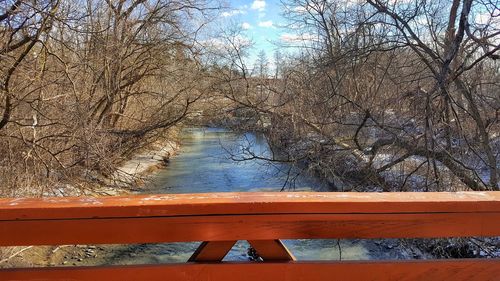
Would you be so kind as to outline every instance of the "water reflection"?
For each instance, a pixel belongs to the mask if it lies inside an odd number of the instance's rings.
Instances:
[[[165,170],[161,171],[148,189],[147,193],[196,193],[242,191],[278,191],[284,188],[304,191],[312,189],[319,190],[326,188],[319,180],[306,176],[299,168],[283,163],[266,161],[259,158],[268,158],[272,155],[264,137],[249,133],[242,134],[220,129],[208,128],[204,129],[198,128],[184,130],[181,140],[182,145],[181,152],[171,160],[169,165]]]
[[[320,181],[303,173],[297,168],[284,163],[274,162],[270,163],[259,158],[265,158],[271,155],[268,145],[264,137],[249,133],[241,134],[221,129],[207,128],[209,129],[191,128],[184,131],[181,137],[182,148],[179,154],[171,159],[169,166],[160,172],[146,189],[148,193],[197,193],[243,191],[247,192],[258,191],[280,191],[283,187],[296,191],[325,190],[326,188]],[[285,240],[284,243],[299,260],[326,260],[351,259],[355,260],[379,258],[398,258],[398,251],[392,251],[372,241],[366,240],[319,240]],[[122,258],[114,256],[109,263],[116,264],[182,262],[186,261],[200,243],[170,243],[166,244],[138,245],[125,247],[123,251],[126,255]],[[224,260],[249,260],[247,253],[249,245],[244,241],[238,241]]]

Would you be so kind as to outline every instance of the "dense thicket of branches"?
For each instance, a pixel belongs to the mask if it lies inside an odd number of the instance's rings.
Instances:
[[[291,44],[297,54],[284,61],[276,62],[279,73],[277,79],[250,77],[238,55],[241,51],[233,51],[225,57],[233,58],[231,71],[226,71],[218,91],[238,106],[247,108],[270,121],[267,129],[270,140],[286,154],[285,161],[308,163],[310,168],[321,173],[337,187],[365,190],[369,187],[387,190],[451,190],[456,189],[499,190],[500,140],[500,18],[498,1],[455,0],[451,1],[390,1],[378,0],[358,1],[292,0],[283,2],[290,28],[300,34]]]
[[[77,1],[55,0],[2,1],[0,8],[0,161],[1,193],[11,195],[27,191],[39,195],[46,188],[65,184],[86,185],[112,175],[117,163],[138,147],[151,142],[190,113],[194,102],[202,100],[223,116],[232,102],[237,110],[229,118],[259,118],[258,126],[265,127],[271,143],[280,149],[280,160],[301,163],[320,173],[336,187],[365,190],[369,187],[391,190],[423,189],[444,190],[454,189],[495,190],[499,188],[500,114],[500,18],[498,1],[446,0],[439,1],[373,0],[364,1],[290,0],[282,3],[291,33],[295,32],[290,48],[292,55],[277,53],[272,76],[265,52],[260,54],[253,71],[244,64],[249,44],[240,30],[225,29],[222,35],[205,41],[213,43],[211,48],[199,49],[198,33],[217,7],[203,0],[85,0]],[[201,97],[208,93],[220,93],[222,98]]]
[[[337,190],[477,190],[500,190],[500,0],[282,0],[284,14],[288,21],[288,51],[277,52],[271,65],[264,51],[260,53],[252,70],[246,66],[250,42],[241,29],[226,27],[215,37],[200,37],[200,33],[220,7],[209,0],[1,0],[0,5],[0,196],[54,196],[53,190],[84,189],[110,184],[120,163],[138,149],[165,137],[168,130],[192,114],[202,123],[209,117],[213,123],[223,120],[243,130],[263,129],[275,153],[271,161],[286,161],[317,173]],[[447,241],[422,243],[427,251],[450,257],[475,256],[486,248],[465,246],[449,252]],[[265,159],[244,147],[245,157]]]
[[[209,19],[212,4],[205,1],[189,0],[166,1],[162,0],[85,0],[77,1],[55,0],[10,0],[0,2],[0,194],[14,196],[18,194],[40,195],[48,188],[56,188],[68,184],[85,187],[111,174],[124,155],[152,141],[187,115],[193,102],[199,98],[204,90],[201,67],[193,48],[197,32]]]

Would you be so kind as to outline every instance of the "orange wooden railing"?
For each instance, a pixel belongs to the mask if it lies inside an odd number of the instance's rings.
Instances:
[[[120,266],[28,268],[0,269],[0,280],[249,280],[441,280],[500,280],[500,259],[419,260],[401,261],[348,261],[298,262],[279,239],[360,238],[487,237],[500,236],[500,192],[420,193],[312,193],[221,193],[89,198],[0,199],[0,246],[84,244],[108,244],[204,241],[187,262],[180,264]],[[220,262],[237,240],[248,240],[265,262]]]

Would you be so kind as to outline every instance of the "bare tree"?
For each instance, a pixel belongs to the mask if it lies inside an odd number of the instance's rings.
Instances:
[[[1,92],[0,148],[2,155],[0,162],[0,173],[3,179],[2,192],[12,195],[24,192],[35,195],[44,194],[48,187],[59,188],[66,185],[88,188],[106,183],[106,177],[112,176],[118,164],[134,151],[164,137],[165,132],[189,116],[193,104],[200,99],[209,85],[202,61],[198,58],[196,46],[197,36],[218,10],[218,3],[186,0],[172,1],[128,1],[122,0],[48,1],[8,1],[3,3],[0,10]]]
[[[270,140],[278,147],[288,152],[291,159],[309,163],[311,169],[323,174],[333,182],[342,182],[355,189],[366,189],[373,186],[386,190],[416,188],[443,190],[467,188],[475,190],[498,190],[499,135],[495,132],[499,130],[498,78],[499,25],[494,23],[497,18],[498,3],[463,1],[378,1],[356,2],[295,0],[283,2],[291,33],[298,29],[302,33],[289,42],[290,47],[301,51],[294,59],[281,66],[281,77],[266,84],[266,99],[262,98],[261,87],[252,82],[253,78],[244,75],[226,82],[234,86],[222,90],[239,106],[250,108],[259,116],[267,116],[273,120],[271,127],[267,129]]]

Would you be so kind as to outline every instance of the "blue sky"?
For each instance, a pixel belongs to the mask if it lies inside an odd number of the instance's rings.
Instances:
[[[247,59],[247,66],[251,66],[256,59],[257,55],[261,50],[265,51],[272,68],[273,60],[273,54],[277,48],[283,53],[293,49],[284,49],[283,44],[279,48],[276,43],[291,43],[295,45],[302,40],[314,40],[314,36],[297,28],[295,31],[282,27],[287,23],[283,15],[283,4],[278,0],[234,0],[225,2],[229,5],[229,9],[222,12],[221,17],[224,22],[237,24],[244,29],[244,36],[251,40],[254,44]],[[500,25],[500,15],[495,8],[488,11],[484,10],[491,4],[481,5],[479,8],[475,6],[476,10],[474,16],[475,21],[480,24],[484,24],[488,23],[498,29]],[[293,12],[301,12],[301,7],[289,7]],[[399,0],[393,2],[403,4],[412,0]],[[344,0],[344,5],[355,1]],[[490,15],[496,14],[496,19]]]
[[[264,50],[270,62],[272,62],[274,52],[277,47],[274,43],[282,41],[282,35],[286,33],[283,28],[279,28],[285,23],[285,19],[282,17],[281,12],[282,5],[279,0],[238,0],[229,2],[230,9],[222,13],[221,16],[229,21],[240,25],[244,30],[245,36],[252,40],[254,46],[250,53],[249,61],[253,62],[260,51]]]

